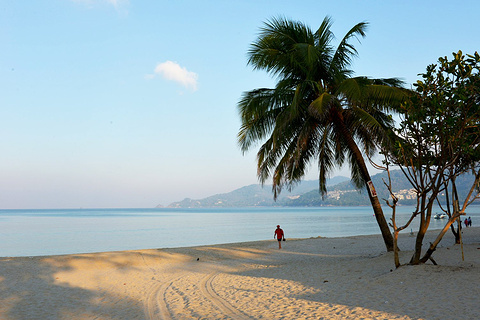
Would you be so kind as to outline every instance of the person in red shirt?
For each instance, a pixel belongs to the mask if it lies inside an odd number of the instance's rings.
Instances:
[[[280,227],[280,225],[277,225],[277,229],[274,232],[274,239],[277,238],[279,247],[280,250],[281,248],[281,244],[282,238],[284,242],[285,240],[284,236],[284,232]]]

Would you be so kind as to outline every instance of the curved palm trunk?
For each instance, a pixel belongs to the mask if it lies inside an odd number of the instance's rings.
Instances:
[[[346,127],[344,123],[341,118],[341,114],[337,117],[333,117],[336,119],[334,121],[342,133],[347,144],[349,148],[353,153],[358,164],[368,192],[369,197],[376,219],[381,231],[384,242],[386,246],[387,251],[393,251],[394,249],[393,237],[386,220],[384,214],[377,196],[372,194],[370,187],[374,188],[367,168],[362,154],[352,136],[350,132]],[[369,181],[372,184],[369,186]]]

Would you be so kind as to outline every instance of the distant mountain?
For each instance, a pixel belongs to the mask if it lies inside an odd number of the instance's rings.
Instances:
[[[262,206],[279,206],[283,205],[282,203],[292,199],[298,198],[302,195],[312,190],[319,189],[318,181],[314,180],[306,180],[308,181],[303,181],[290,191],[286,189],[281,192],[276,202],[273,199],[272,185],[266,185],[262,187],[260,184],[254,184],[240,188],[228,193],[214,195],[203,199],[196,200],[187,198],[179,202],[172,203],[167,207],[180,208],[213,207],[239,207]],[[327,186],[334,185],[345,181],[349,181],[349,178],[341,176],[336,176],[328,181]]]
[[[350,180],[337,184],[327,189],[327,194],[323,199],[319,194],[318,188],[302,195],[298,198],[284,203],[285,206],[355,206],[370,205],[370,201],[365,187],[360,190],[356,189]],[[399,203],[404,205],[415,204],[415,195],[411,190],[411,186],[400,170],[394,170],[390,172],[392,183],[392,187],[397,196],[400,200]],[[383,205],[383,199],[390,199],[388,190],[383,181],[388,181],[388,174],[385,172],[372,176],[372,181],[376,189],[377,194]]]
[[[167,207],[176,208],[224,207],[247,207],[270,206],[297,206],[301,207],[336,206],[355,206],[370,205],[370,203],[366,189],[357,190],[347,177],[338,176],[329,180],[327,184],[327,194],[323,199],[319,192],[318,181],[314,180],[303,181],[290,191],[284,189],[275,202],[273,199],[273,194],[271,185],[262,186],[258,184],[251,185],[240,188],[228,193],[214,195],[203,199],[196,200],[187,198],[179,202],[172,203]],[[414,205],[416,201],[415,193],[408,181],[400,170],[394,170],[390,172],[393,190],[399,199],[399,205]],[[388,177],[386,171],[372,176],[372,182],[374,183],[379,199],[383,205],[385,199],[390,199],[388,191],[383,181],[388,181]],[[465,175],[457,179],[458,192],[462,199],[466,194],[473,181],[472,176]]]
[[[310,206],[314,207],[321,206],[355,206],[370,205],[368,194],[366,189],[357,190],[350,181],[345,181],[328,188],[328,193],[323,199],[319,194],[318,189],[308,192],[295,199],[283,203],[284,206]],[[398,205],[416,205],[416,194],[408,181],[400,170],[392,170],[390,173],[392,184],[392,189],[399,200]],[[385,203],[384,199],[392,200],[384,181],[388,182],[388,174],[383,172],[372,176],[372,181],[374,185],[381,204]],[[474,180],[472,175],[467,174],[458,177],[456,182],[460,199],[464,199],[468,192]],[[445,194],[443,193],[438,197],[442,203],[445,203]]]

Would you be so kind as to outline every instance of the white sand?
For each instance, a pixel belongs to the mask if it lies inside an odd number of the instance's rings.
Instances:
[[[132,251],[26,258],[0,258],[0,319],[287,319],[480,319],[480,228],[468,228],[463,231],[465,261],[462,261],[461,247],[453,244],[453,237],[449,231],[433,256],[439,265],[404,266],[395,270],[392,253],[386,253],[380,236],[366,236],[342,238],[288,239],[278,251],[276,240],[189,248]],[[402,263],[409,261],[415,238],[406,233],[399,239]],[[438,232],[432,232],[424,243],[430,242]]]

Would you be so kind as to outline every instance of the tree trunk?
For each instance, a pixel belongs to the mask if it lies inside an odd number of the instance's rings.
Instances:
[[[455,227],[453,223],[450,228],[455,238],[455,244],[460,244],[460,236],[461,228],[461,224],[458,225],[458,229],[456,230],[455,231]]]
[[[391,252],[394,250],[393,237],[391,233],[387,222],[383,213],[381,205],[376,194],[376,193],[371,192],[375,190],[372,182],[362,154],[349,131],[342,120],[339,114],[338,117],[334,117],[335,121],[343,135],[349,149],[353,152],[356,161],[359,167],[368,192],[369,197],[375,217],[380,228],[381,232],[387,251]]]
[[[431,218],[432,211],[435,198],[436,198],[436,194],[430,196],[430,197],[427,201],[427,196],[423,193],[421,203],[421,212],[420,217],[421,217],[419,229],[416,240],[415,246],[415,250],[410,261],[410,264],[415,265],[423,263],[420,258],[421,256],[423,241],[426,233],[428,229]],[[429,254],[433,253],[433,251]]]
[[[430,244],[429,248],[425,254],[420,261],[421,263],[425,263],[428,259],[430,259],[433,252],[435,251],[438,244],[442,239],[445,234],[453,223],[458,219],[459,215],[453,215],[455,216],[451,217],[447,223],[441,231],[434,242]]]
[[[425,225],[425,220],[423,212],[421,215],[421,220],[418,233],[416,239],[414,252],[409,263],[413,265],[416,265],[420,263],[420,258],[422,247],[424,237],[426,232],[428,228]]]
[[[394,248],[393,243],[393,237],[391,233],[387,222],[383,213],[383,211],[377,196],[372,196],[369,189],[368,182],[367,183],[367,190],[369,190],[369,195],[372,206],[376,219],[381,231],[386,247],[387,251],[393,251]]]
[[[395,267],[398,268],[400,267],[399,253],[398,246],[398,231],[394,231],[394,237],[393,235],[394,241],[394,259]]]

